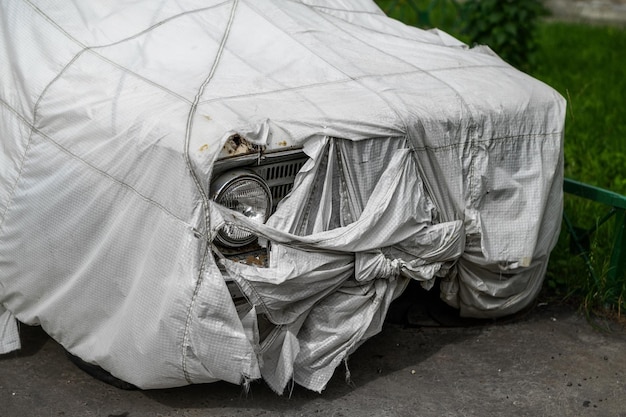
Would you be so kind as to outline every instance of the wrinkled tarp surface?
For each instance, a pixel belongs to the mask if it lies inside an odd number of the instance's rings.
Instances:
[[[422,31],[387,18],[373,2],[355,0],[85,1],[5,0],[0,8],[0,353],[19,348],[16,320],[41,326],[69,351],[142,388],[156,388],[223,380],[238,383],[261,377],[279,393],[291,381],[321,392],[335,369],[359,344],[380,330],[387,308],[413,278],[428,289],[441,276],[441,298],[467,316],[495,317],[519,311],[532,301],[539,289],[561,223],[562,142],[565,101],[555,91],[506,64],[486,47],[469,48],[441,31]],[[225,141],[235,133],[256,144],[275,148],[282,143],[302,147],[310,158],[297,177],[294,190],[264,226],[212,203],[208,196],[212,168]],[[255,231],[271,248],[269,268],[261,268],[218,259],[211,243],[216,231],[228,221]],[[234,280],[250,301],[249,308],[235,308],[225,281]],[[276,328],[261,341],[256,319],[262,313]]]

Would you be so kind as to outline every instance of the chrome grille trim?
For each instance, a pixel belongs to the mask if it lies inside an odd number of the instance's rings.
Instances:
[[[258,153],[238,156],[224,159],[216,161],[213,172],[213,179],[222,173],[234,169],[246,169],[251,171],[258,175],[265,180],[271,192],[273,201],[272,211],[276,209],[277,204],[290,192],[293,187],[295,177],[308,158],[300,149],[290,149],[285,151],[275,152],[269,152],[265,154]]]
[[[275,209],[278,203],[291,191],[296,175],[302,167],[308,158],[300,154],[299,158],[284,161],[264,164],[263,161],[260,166],[250,167],[250,169],[266,181],[271,191],[273,202],[273,209]]]

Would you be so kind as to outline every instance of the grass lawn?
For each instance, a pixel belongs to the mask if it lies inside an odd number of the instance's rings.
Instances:
[[[532,75],[544,81],[560,92],[568,100],[565,140],[565,172],[568,177],[615,191],[621,194],[626,194],[626,82],[626,29],[554,22],[541,24],[537,33],[538,49],[536,57],[537,66]]]
[[[624,102],[626,91],[626,29],[557,22],[540,24],[537,36],[538,46],[536,68],[530,73],[558,90],[568,101],[565,136],[565,175],[570,178],[614,191],[626,196],[626,106]],[[599,228],[590,241],[591,251],[590,255],[596,278],[590,275],[581,257],[569,253],[569,242],[564,232],[552,256],[546,282],[548,286],[564,296],[571,295],[578,299],[587,310],[607,309],[619,312],[626,307],[626,277],[622,276],[613,282],[608,280],[607,274],[613,242],[613,221]],[[592,227],[608,208],[566,194],[565,209],[569,216],[586,228]]]

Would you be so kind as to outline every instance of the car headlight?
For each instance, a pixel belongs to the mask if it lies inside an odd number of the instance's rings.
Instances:
[[[263,179],[254,173],[243,170],[233,170],[222,175],[212,182],[211,193],[214,201],[228,208],[239,212],[255,221],[264,223],[270,215],[272,206],[272,198],[269,188]],[[219,243],[229,247],[240,247],[253,242],[257,238],[253,233],[231,224],[226,224],[218,233],[216,237]]]

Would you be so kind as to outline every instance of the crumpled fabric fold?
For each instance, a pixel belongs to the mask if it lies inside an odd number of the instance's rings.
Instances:
[[[410,278],[431,283],[444,265],[454,263],[463,251],[462,221],[433,224],[433,207],[423,189],[421,180],[415,173],[415,162],[409,149],[399,149],[391,157],[388,164],[381,165],[380,172],[369,172],[367,176],[378,179],[367,191],[357,188],[354,164],[347,163],[350,150],[343,147],[341,142],[329,138],[328,153],[317,161],[316,168],[305,172],[296,184],[293,193],[279,209],[281,229],[274,228],[272,218],[265,224],[251,222],[243,215],[219,207],[225,222],[236,222],[239,227],[248,228],[271,243],[268,268],[248,265],[223,259],[222,263],[228,276],[237,283],[249,302],[278,327],[274,330],[279,336],[267,336],[272,342],[268,350],[273,356],[262,355],[262,363],[276,362],[274,356],[280,351],[280,366],[287,375],[278,375],[275,370],[263,377],[281,394],[290,379],[312,390],[322,391],[337,365],[360,343],[378,332],[390,303],[401,291]],[[313,214],[316,219],[306,219],[299,210],[291,213],[285,211],[294,195],[319,208]],[[302,230],[300,222],[311,221],[316,225],[308,235],[297,235],[283,230]],[[316,180],[325,179],[323,194],[316,196],[313,181],[307,181],[306,175]],[[338,177],[345,182],[339,186],[335,185]],[[293,224],[284,224],[290,214]],[[338,207],[337,200],[346,203]],[[333,199],[327,197],[336,191]]]

